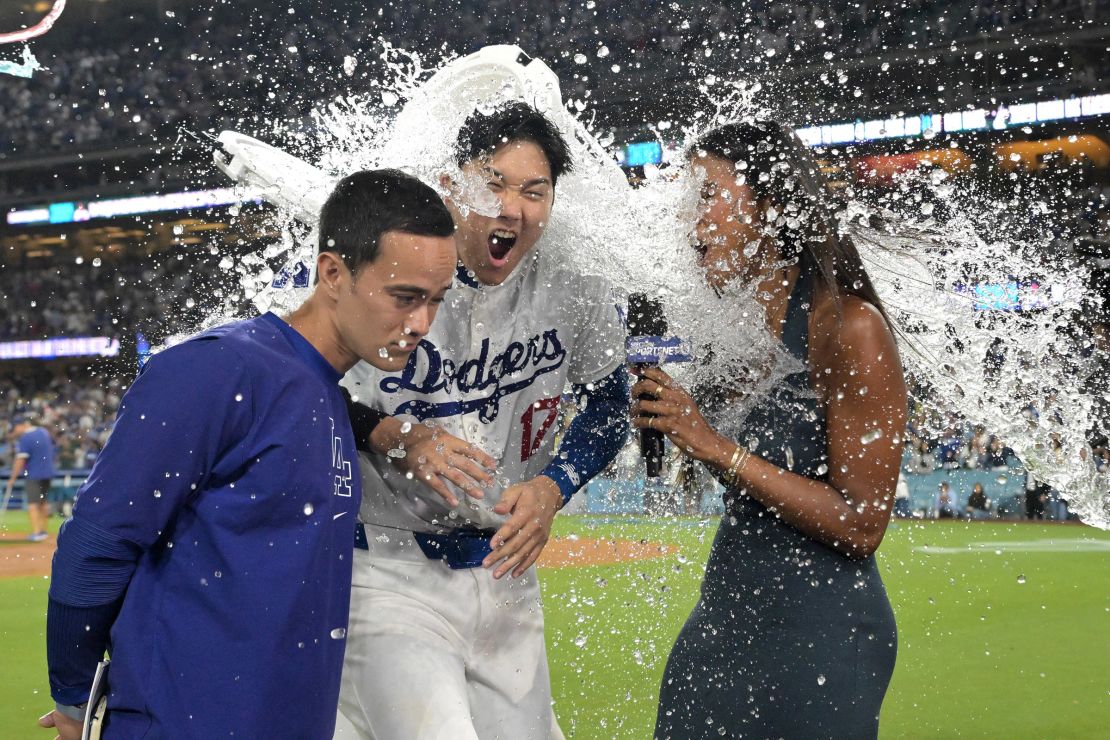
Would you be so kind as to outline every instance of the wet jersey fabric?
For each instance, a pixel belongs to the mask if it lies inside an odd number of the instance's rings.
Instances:
[[[726,508],[710,553],[700,599],[678,637],[664,672],[655,737],[659,739],[805,737],[864,738],[877,736],[879,710],[894,667],[897,641],[894,616],[873,555],[861,560],[846,557],[793,528],[750,497],[731,491],[726,494]],[[828,473],[826,418],[809,383],[808,369],[790,375],[747,417],[744,444],[758,439],[757,454],[780,467],[819,480]],[[813,272],[803,267],[789,300],[782,341],[795,357],[808,363],[808,309],[813,293]]]
[[[112,435],[76,500],[74,517],[61,532],[50,593],[48,640],[52,693],[59,703],[78,704],[87,693],[97,653],[103,651],[108,635],[87,625],[105,623],[103,610],[119,609],[111,628],[110,694],[104,738],[332,737],[348,618],[352,541],[360,494],[352,435],[337,373],[303,337],[272,313],[205,332],[152,358],[123,400]]]
[[[416,532],[445,534],[458,527],[483,531],[495,530],[505,518],[491,512],[505,487],[540,475],[553,460],[560,398],[570,384],[592,384],[611,375],[623,364],[624,325],[618,313],[610,285],[600,277],[576,275],[555,266],[541,252],[523,262],[502,285],[481,285],[461,271],[428,334],[420,343],[401,374],[385,374],[362,361],[342,381],[356,401],[415,423],[429,421],[477,446],[498,460],[497,482],[479,501],[460,494],[460,504],[452,511],[422,482],[408,479],[383,456],[359,455],[365,495],[360,515],[363,522]]]

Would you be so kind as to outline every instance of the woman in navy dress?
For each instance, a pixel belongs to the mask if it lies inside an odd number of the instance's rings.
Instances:
[[[656,729],[656,738],[875,738],[880,708],[894,667],[897,641],[894,617],[874,557],[890,519],[908,411],[903,371],[889,322],[850,238],[839,232],[828,209],[828,195],[811,154],[790,130],[771,122],[730,123],[706,134],[689,153],[696,173],[704,173],[703,210],[696,232],[700,263],[710,284],[718,289],[735,280],[756,283],[769,327],[806,369],[788,376],[748,415],[735,439],[720,434],[706,419],[711,404],[706,395],[727,399],[742,394],[743,387],[716,387],[695,399],[659,368],[644,370],[633,389],[635,425],[661,430],[677,446],[712,470],[726,486],[726,509],[712,547],[698,603],[678,637],[664,672]]]

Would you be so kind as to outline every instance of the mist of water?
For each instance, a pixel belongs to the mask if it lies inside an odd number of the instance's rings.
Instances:
[[[1082,390],[1096,368],[1082,332],[1069,331],[1079,312],[1086,275],[1080,263],[1047,261],[1035,244],[1016,244],[1000,226],[989,239],[982,236],[998,209],[935,173],[911,176],[883,203],[852,194],[840,214],[840,226],[852,234],[895,325],[906,370],[924,392],[917,396],[926,418],[941,421],[954,413],[1000,436],[1036,477],[1065,493],[1071,509],[1092,526],[1110,527],[1110,484],[1096,469],[1084,436],[1091,425],[1092,398]],[[463,207],[492,215],[498,205],[483,183],[466,178],[455,162],[454,135],[471,112],[523,99],[553,119],[568,141],[576,167],[559,179],[551,220],[533,258],[549,261],[554,275],[595,274],[609,279],[621,299],[639,290],[663,301],[672,331],[713,350],[712,359],[675,371],[685,384],[736,384],[739,371],[748,391],[717,417],[723,432],[740,433],[746,412],[785,374],[799,367],[768,330],[751,286],[733,285],[719,295],[707,286],[690,245],[690,232],[697,217],[699,180],[693,167],[647,168],[643,184],[634,188],[603,144],[607,138],[570,112],[556,87],[532,88],[511,77],[463,83],[443,75],[428,83],[431,72],[418,55],[383,44],[388,75],[374,94],[334,100],[316,110],[312,131],[273,128],[274,137],[318,167],[330,182],[362,168],[396,167],[412,173]],[[304,298],[303,292],[272,288],[274,261],[312,263],[315,237],[287,206],[274,216],[282,237],[261,254],[239,262],[242,287],[259,309],[291,310]],[[1013,276],[1036,277],[1043,286],[1056,286],[1053,295],[1035,312],[983,311],[959,285],[1008,280]],[[675,133],[686,145],[706,129],[728,120],[766,115],[753,101],[759,85],[717,80],[698,125]],[[282,201],[296,201],[296,192],[286,192]],[[455,184],[449,193],[444,174]]]

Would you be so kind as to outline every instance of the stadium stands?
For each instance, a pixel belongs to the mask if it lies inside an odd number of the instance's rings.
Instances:
[[[151,167],[152,150],[172,143],[181,132],[257,126],[265,119],[302,120],[314,106],[338,94],[371,93],[384,68],[379,36],[397,48],[416,50],[433,60],[447,53],[465,54],[489,43],[514,41],[552,64],[571,93],[581,96],[604,72],[637,66],[648,77],[668,67],[717,54],[724,67],[746,72],[749,59],[794,68],[831,69],[847,58],[882,58],[900,49],[977,43],[1029,34],[1077,33],[1105,21],[1110,0],[1028,0],[1024,2],[912,0],[895,4],[874,1],[702,3],[698,12],[647,0],[617,3],[561,0],[524,6],[504,0],[446,0],[390,5],[368,12],[355,3],[292,2],[289,13],[270,14],[265,24],[254,16],[251,1],[213,7],[169,0],[162,3],[121,3],[114,26],[102,17],[96,27],[60,27],[32,45],[47,70],[28,80],[0,76],[0,161],[28,161],[27,168],[0,169],[0,193],[11,202],[57,195],[151,193],[166,183],[205,177],[191,160],[161,158]],[[7,257],[0,275],[0,341],[66,336],[109,336],[131,340],[139,330],[154,340],[194,328],[224,296],[236,290],[236,276],[218,265],[227,252],[200,242],[150,254],[131,248],[80,261],[62,247],[46,258]],[[84,468],[102,444],[122,392],[134,372],[134,352],[104,375],[91,375],[86,363],[0,369],[0,414],[31,409],[58,436],[61,467]],[[1047,204],[1028,229],[1050,229],[1061,243],[1110,244],[1110,186],[1096,179],[1061,179],[1049,171],[1021,172],[1024,205]],[[991,455],[989,433],[952,418],[946,435],[927,432],[925,423],[907,438],[906,468],[921,481],[964,473],[991,490],[994,470],[1009,464],[1005,453]],[[72,158],[76,151],[95,154],[62,175],[35,164],[52,156]],[[1075,60],[1089,88],[1101,84],[1106,56]],[[874,90],[863,89],[858,104],[866,107]],[[113,2],[96,11],[112,15]],[[84,166],[99,157],[100,169]]]
[[[130,32],[108,40],[58,29],[34,47],[47,69],[29,81],[0,77],[0,106],[6,121],[0,129],[0,156],[79,148],[172,141],[182,126],[198,130],[240,125],[244,112],[295,120],[307,114],[312,105],[340,93],[369,92],[373,73],[381,71],[377,37],[387,37],[392,45],[438,57],[446,51],[463,55],[488,43],[514,41],[552,64],[570,87],[575,73],[596,72],[616,64],[650,69],[667,63],[705,60],[710,38],[725,69],[748,73],[755,58],[798,65],[878,55],[914,45],[915,49],[990,37],[1007,37],[1019,29],[1043,35],[1053,31],[1084,28],[1105,16],[1110,0],[1028,0],[1024,2],[914,0],[896,4],[862,1],[775,3],[759,0],[743,3],[702,3],[698,12],[646,0],[612,4],[563,0],[530,6],[502,0],[435,1],[384,7],[376,13],[353,4],[294,3],[305,10],[280,16],[264,26],[253,19],[249,2],[211,7],[181,3],[157,4],[175,9],[158,16],[153,3],[119,18]],[[1094,76],[1106,63],[1097,57],[1081,75]]]

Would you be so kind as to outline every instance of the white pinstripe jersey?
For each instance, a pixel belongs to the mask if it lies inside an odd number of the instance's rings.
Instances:
[[[601,277],[577,275],[557,266],[541,252],[526,257],[501,286],[485,286],[458,275],[432,326],[401,373],[387,374],[362,361],[341,381],[358,401],[412,421],[427,420],[478,446],[499,461],[495,483],[480,501],[459,494],[460,504],[451,511],[427,485],[407,478],[383,456],[359,455],[364,491],[360,518],[363,522],[421,532],[442,532],[455,527],[496,528],[504,518],[491,512],[505,487],[537,476],[552,461],[559,400],[567,385],[595,382],[611,374],[624,361],[624,325],[618,314],[611,285]]]

